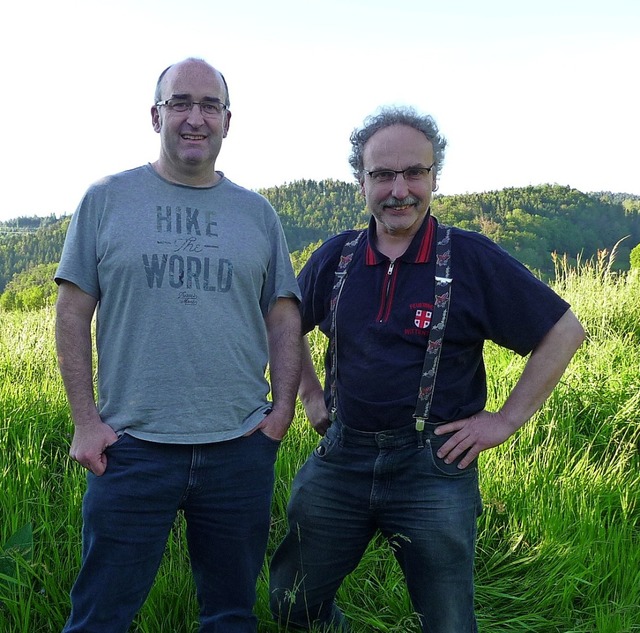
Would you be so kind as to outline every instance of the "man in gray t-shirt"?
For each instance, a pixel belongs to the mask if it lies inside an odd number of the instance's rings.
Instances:
[[[280,221],[270,204],[262,197],[229,181],[214,165],[231,120],[228,89],[223,76],[203,60],[188,59],[167,68],[159,78],[151,114],[154,130],[161,135],[160,157],[156,162],[105,178],[90,187],[72,218],[56,278],[59,285],[56,333],[59,361],[75,427],[70,455],[89,471],[83,507],[83,564],[71,593],[72,610],[65,632],[126,632],[152,585],[176,512],[182,510],[187,522],[187,537],[200,608],[201,631],[256,632],[255,587],[266,549],[275,457],[293,416],[300,364],[299,294]],[[98,398],[93,398],[91,321],[97,313]],[[268,363],[271,385],[264,376]]]

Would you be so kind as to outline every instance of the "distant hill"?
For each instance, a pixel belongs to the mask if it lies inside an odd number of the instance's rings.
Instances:
[[[623,270],[629,268],[629,251],[640,242],[640,195],[606,192],[584,193],[569,187],[554,185],[542,185],[452,196],[435,195],[432,205],[433,213],[441,222],[483,232],[544,278],[553,274],[552,253],[566,254],[571,258],[589,259],[605,248],[609,251],[621,240],[616,265]],[[369,219],[357,184],[331,180],[320,181],[302,180],[276,187],[259,190],[274,206],[280,215],[291,252],[299,251],[343,230],[366,225]],[[44,217],[23,217],[0,223],[0,293],[15,274],[42,264],[58,262],[70,217]]]
[[[556,185],[542,185],[470,194],[444,196],[436,194],[432,203],[432,212],[441,222],[484,233],[543,277],[550,277],[555,271],[551,253],[566,254],[571,262],[580,257],[583,261],[596,255],[599,250],[611,250],[621,240],[616,261],[619,268],[629,268],[629,251],[640,242],[640,196],[607,192],[585,194],[569,187]],[[330,180],[321,182],[302,180],[280,187],[260,190],[274,205],[280,215],[291,251],[303,250],[309,243],[317,242],[345,229],[367,225],[368,216],[357,184]]]
[[[595,193],[586,194],[566,186],[543,185],[523,188],[512,188],[482,193],[440,197],[433,203],[433,213],[443,222],[481,232],[495,241],[529,267],[544,276],[554,274],[551,253],[567,254],[572,261],[579,257],[583,260],[592,258],[601,250],[611,251],[620,240],[616,266],[621,269],[629,269],[629,251],[640,242],[640,197],[627,194]]]
[[[4,291],[7,284],[15,275],[39,265],[56,263],[59,259],[70,217],[57,218],[54,216],[44,217],[22,217],[6,222],[0,222],[0,293]]]

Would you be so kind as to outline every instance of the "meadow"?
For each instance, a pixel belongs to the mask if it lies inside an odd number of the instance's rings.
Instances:
[[[509,442],[481,456],[481,484],[485,510],[479,521],[476,577],[478,621],[482,633],[640,633],[640,278],[639,271],[613,275],[605,258],[570,269],[559,260],[554,287],[569,300],[589,334],[554,393],[537,415]],[[81,505],[85,473],[67,456],[72,426],[55,359],[53,308],[27,313],[0,313],[0,630],[4,633],[34,633],[60,631],[69,611],[68,593],[81,561]],[[357,570],[345,581],[338,601],[354,625],[354,633],[418,631],[400,572],[389,546],[381,539],[373,542]],[[185,546],[183,520],[176,520],[164,560],[151,593],[131,630],[135,633],[191,633],[197,631],[197,609]],[[317,441],[299,404],[296,419],[279,452],[269,555],[284,533],[286,504],[291,479]],[[490,381],[490,409],[500,405],[522,369],[525,360],[489,344],[485,353]],[[257,611],[260,632],[277,631],[268,613],[267,567],[259,580]],[[313,356],[320,366],[324,342],[317,336],[312,337]]]

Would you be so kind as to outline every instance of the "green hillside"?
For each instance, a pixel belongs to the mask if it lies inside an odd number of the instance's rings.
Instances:
[[[640,196],[611,192],[584,193],[566,186],[542,185],[452,196],[436,195],[432,205],[433,213],[442,222],[483,232],[544,278],[553,275],[554,266],[551,253],[567,254],[569,261],[592,259],[601,250],[611,251],[621,239],[615,266],[621,269],[629,268],[629,253],[640,241]],[[300,251],[343,230],[366,225],[369,218],[357,184],[331,180],[320,181],[302,180],[275,187],[258,190],[273,204],[280,216],[294,260],[300,262]],[[21,218],[0,224],[0,293],[19,274],[38,265],[55,263],[59,259],[69,218]]]
[[[6,286],[15,276],[39,265],[56,263],[59,259],[70,217],[58,219],[54,216],[41,218],[35,217],[28,218],[22,217],[6,222],[0,222],[0,294],[4,291]]]

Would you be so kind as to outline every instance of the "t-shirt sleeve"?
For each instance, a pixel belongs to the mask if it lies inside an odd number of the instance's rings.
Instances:
[[[271,205],[265,202],[268,214],[271,218],[271,225],[269,231],[271,247],[271,257],[266,280],[261,299],[261,309],[265,315],[276,300],[282,297],[300,299],[300,290],[293,269],[286,239],[280,220]]]
[[[54,279],[59,284],[63,281],[67,281],[77,285],[81,290],[100,301],[101,293],[98,274],[97,237],[97,224],[96,201],[91,189],[84,197],[71,219],[67,232],[59,264]]]

